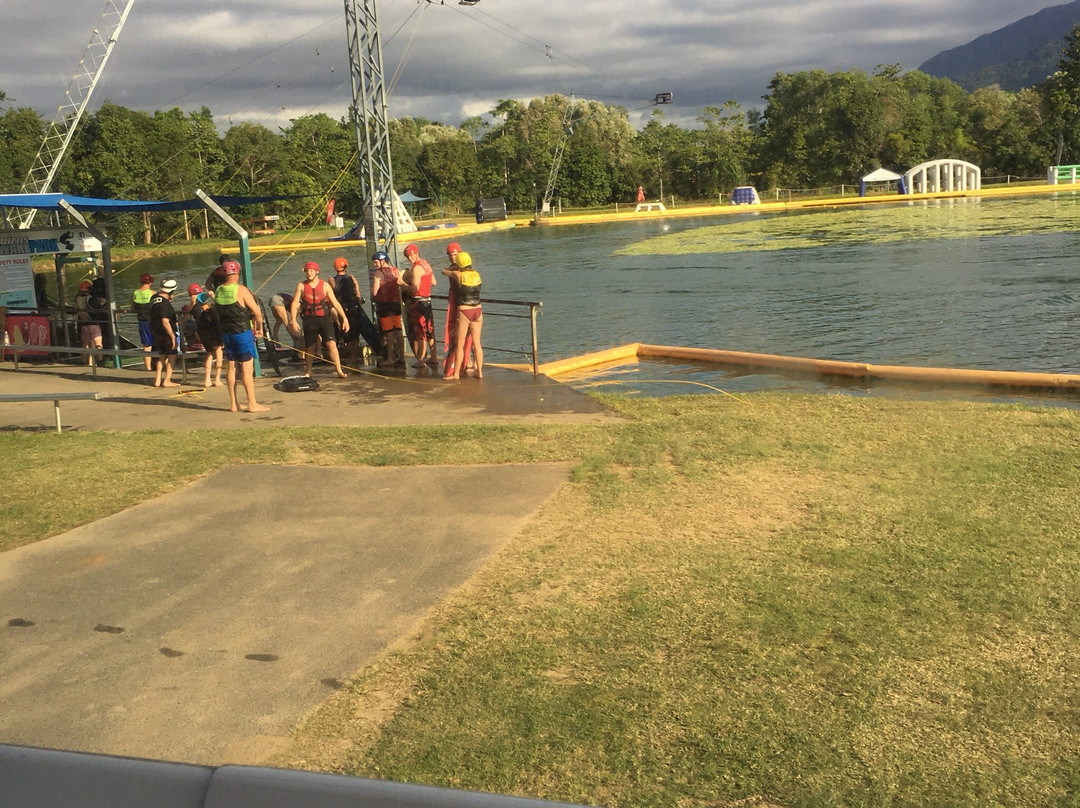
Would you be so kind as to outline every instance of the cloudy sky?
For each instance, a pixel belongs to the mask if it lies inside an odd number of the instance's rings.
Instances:
[[[689,125],[703,107],[732,99],[758,109],[773,74],[817,68],[833,71],[895,63],[911,70],[943,49],[954,47],[1061,1],[1031,0],[801,0],[481,0],[471,7],[454,0],[377,0],[391,117],[421,116],[456,125],[465,117],[484,113],[506,98],[527,99],[550,93],[572,94],[628,107],[637,126],[647,119],[656,93],[673,92],[674,104],[664,108],[667,119]],[[106,99],[137,110],[210,108],[222,129],[231,122],[254,121],[275,128],[305,113],[324,112],[336,118],[345,115],[351,94],[342,0],[136,0],[92,100],[91,109]],[[104,0],[0,0],[0,88],[17,106],[31,106],[52,120],[106,6]]]

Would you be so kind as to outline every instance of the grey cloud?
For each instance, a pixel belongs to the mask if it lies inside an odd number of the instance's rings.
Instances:
[[[750,4],[728,0],[623,0],[618,5],[597,0],[550,0],[542,5],[524,0],[483,0],[470,10],[448,0],[445,6],[418,7],[416,0],[379,0],[386,75],[398,74],[389,102],[391,116],[416,115],[455,125],[481,103],[569,92],[629,107],[641,121],[655,92],[674,91],[677,104],[664,110],[669,120],[692,122],[704,105],[719,105],[730,98],[757,109],[773,74],[813,68],[871,70],[879,63],[897,63],[909,70],[941,50],[958,45],[1055,3],[1021,0],[887,0],[763,0]],[[177,105],[184,109],[210,108],[220,122],[252,119],[270,126],[285,125],[288,116],[321,111],[339,118],[347,113],[349,90],[343,7],[340,0],[306,0],[303,4],[273,0],[219,0],[211,3],[179,4],[169,0],[136,0],[94,101],[107,99],[146,111]],[[8,7],[0,37],[0,90],[51,118],[102,11],[97,3],[72,3],[68,0],[37,0]]]

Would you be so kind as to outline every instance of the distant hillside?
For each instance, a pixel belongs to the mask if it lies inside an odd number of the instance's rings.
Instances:
[[[952,79],[969,92],[995,83],[1007,90],[1016,91],[1042,82],[1057,69],[1066,34],[1080,21],[1080,0],[1075,0],[1067,4],[1047,8],[996,31],[981,36],[966,44],[940,53],[923,63],[919,69],[933,76]]]

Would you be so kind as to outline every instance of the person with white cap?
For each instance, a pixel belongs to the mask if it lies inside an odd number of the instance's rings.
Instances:
[[[179,339],[178,318],[171,301],[178,283],[172,279],[167,279],[161,284],[161,288],[150,300],[149,316],[153,342],[153,352],[158,356],[155,365],[154,387],[175,387],[180,386],[172,381],[174,358],[179,353]]]

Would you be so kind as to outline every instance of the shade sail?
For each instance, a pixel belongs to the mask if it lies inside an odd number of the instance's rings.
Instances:
[[[91,198],[59,193],[46,193],[44,194],[0,194],[0,206],[24,208],[33,208],[41,210],[60,210],[59,200],[63,199],[76,209],[81,211],[127,213],[165,211],[198,210],[206,207],[205,203],[198,198],[176,201],[131,200]],[[296,195],[284,196],[246,197],[211,195],[211,199],[224,208],[253,204],[262,204],[279,200],[300,198]]]

